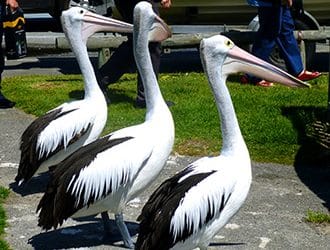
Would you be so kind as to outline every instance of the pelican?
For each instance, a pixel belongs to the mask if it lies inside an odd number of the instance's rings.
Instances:
[[[308,86],[299,80],[298,80],[279,69],[251,55],[235,46],[232,41],[220,35],[202,40],[200,47],[202,63],[215,98],[216,104],[221,120],[223,144],[220,155],[215,157],[204,157],[192,163],[182,171],[163,182],[153,193],[145,205],[138,219],[140,223],[140,230],[135,249],[161,250],[166,249],[193,249],[198,248],[202,250],[206,249],[212,239],[217,233],[241,207],[248,194],[251,181],[251,164],[248,150],[241,133],[229,92],[225,83],[229,74],[241,71],[254,74],[264,79],[280,82],[289,86]]]
[[[174,122],[170,111],[162,96],[151,62],[148,46],[149,41],[161,41],[169,37],[171,33],[168,27],[152,10],[151,4],[146,2],[139,2],[134,9],[134,27],[133,32],[134,56],[144,84],[146,99],[146,110],[145,121],[141,124],[121,129],[103,137],[79,149],[55,167],[51,174],[51,179],[46,191],[38,205],[39,217],[38,225],[47,230],[60,225],[69,217],[73,218],[96,214],[107,210],[115,214],[115,221],[123,238],[124,246],[131,248],[135,247],[133,241],[123,220],[123,210],[127,202],[141,193],[157,176],[165,164],[172,149],[174,141]],[[104,227],[106,231],[108,227],[105,221]]]
[[[107,106],[105,98],[97,82],[93,68],[88,55],[86,44],[88,37],[98,31],[125,32],[132,32],[132,25],[119,21],[98,15],[79,7],[73,7],[63,12],[61,20],[65,35],[76,57],[83,76],[85,94],[84,99],[65,103],[51,110],[44,115],[38,118],[29,125],[22,135],[20,144],[21,156],[17,175],[15,178],[19,185],[31,179],[33,175],[47,171],[48,167],[58,163],[82,146],[87,144],[98,138],[104,128],[107,118]]]

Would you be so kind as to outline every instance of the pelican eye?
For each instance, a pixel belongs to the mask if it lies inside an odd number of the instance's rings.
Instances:
[[[226,46],[230,47],[232,44],[230,40],[227,40],[225,43]]]
[[[83,14],[84,13],[83,10],[80,10],[80,14]]]

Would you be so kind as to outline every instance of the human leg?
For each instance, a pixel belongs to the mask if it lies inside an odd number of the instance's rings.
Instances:
[[[129,72],[134,65],[134,61],[132,43],[132,38],[130,37],[127,41],[123,42],[114,52],[111,56],[109,60],[99,69],[99,81],[102,86],[100,87],[105,87],[110,84],[117,82],[123,74]]]
[[[253,44],[252,49],[252,54],[266,61],[269,61],[269,57],[276,44],[276,39],[279,33],[281,26],[281,20],[280,11],[278,6],[271,7],[258,7],[259,24],[260,26],[258,30],[256,39]]]
[[[127,37],[127,41],[122,43],[113,53],[110,58],[97,72],[98,83],[106,96],[106,87],[110,84],[117,82],[123,74],[129,72],[131,69],[136,68],[133,53],[133,41],[132,36],[130,33]],[[122,17],[123,21],[130,23],[132,23],[133,19],[133,10],[135,5],[135,1],[129,1],[115,0],[115,4],[118,11]]]
[[[101,84],[107,85],[114,82],[118,81],[121,76],[126,72],[133,67],[137,68],[136,67],[133,52],[133,45],[132,36],[130,35],[128,39],[127,43],[120,45],[116,50],[109,60],[99,71],[102,79]],[[125,22],[133,23],[133,14],[135,5],[142,0],[133,0],[129,1],[115,0],[115,4],[118,11],[122,17]],[[149,45],[149,49],[154,72],[158,78],[160,62],[161,50],[161,46],[159,42],[151,42]],[[137,95],[136,99],[135,106],[139,108],[145,108],[145,99],[144,88],[140,74],[138,71],[137,82]],[[157,4],[152,1],[151,2],[153,5],[153,9],[156,14],[160,14],[157,5]]]
[[[2,47],[0,45],[0,108],[12,108],[15,104],[16,103],[9,100],[2,94],[1,89],[1,76],[3,72],[4,68],[4,52]],[[2,44],[3,32],[3,30],[2,15],[1,13],[0,21],[0,44]],[[1,12],[2,13],[2,9],[0,6],[0,14]]]
[[[280,33],[276,41],[277,44],[280,49],[281,54],[286,64],[287,69],[289,73],[297,77],[302,81],[306,81],[314,79],[320,76],[322,74],[318,72],[312,72],[305,70],[303,64],[301,56],[298,45],[293,33],[294,29],[294,22],[289,8],[285,6],[281,6],[282,16],[282,24]]]
[[[271,7],[258,7],[259,25],[260,25],[258,30],[257,35],[252,47],[252,54],[266,61],[270,61],[269,60],[270,55],[274,48],[276,44],[276,38],[279,33],[281,23],[280,22],[280,17],[279,6],[275,6]],[[252,75],[244,75],[241,79],[241,83],[252,83],[258,86],[269,87],[273,85],[272,83],[263,80]]]
[[[281,15],[281,19],[282,23],[279,35],[276,39],[276,43],[280,50],[281,55],[285,62],[288,72],[293,75],[297,76],[304,69],[298,45],[294,35],[294,22],[290,10],[287,6],[280,6]]]
[[[3,109],[7,108],[11,108],[15,106],[15,102],[11,101],[4,96],[1,91],[1,84],[0,87],[0,108]]]

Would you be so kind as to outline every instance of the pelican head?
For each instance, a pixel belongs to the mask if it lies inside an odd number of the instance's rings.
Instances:
[[[135,7],[134,12],[134,29],[136,29],[135,35],[142,34],[141,30],[144,30],[148,32],[148,42],[161,42],[169,38],[172,34],[170,29],[166,23],[153,11],[152,6],[149,2],[142,1],[138,3]],[[139,32],[137,30],[141,31]]]
[[[287,86],[294,87],[309,87],[309,84],[301,81],[273,65],[262,60],[239,48],[227,37],[220,35],[216,35],[202,40],[200,46],[201,54],[201,58],[204,68],[208,71],[209,64],[205,62],[212,60],[212,65],[217,65],[221,68],[223,77],[227,77],[229,74],[241,72],[249,73],[266,80],[280,83]]]
[[[132,33],[133,25],[117,20],[99,15],[80,7],[72,7],[62,12],[61,21],[64,33],[66,34],[69,39],[76,37],[80,34],[82,41],[86,44],[88,38],[95,33],[100,31],[107,32]]]

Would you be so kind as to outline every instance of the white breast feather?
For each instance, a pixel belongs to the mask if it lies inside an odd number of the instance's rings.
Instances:
[[[72,188],[71,194],[76,197],[76,206],[82,198],[85,206],[90,198],[88,197],[95,196],[94,200],[98,200],[102,199],[102,194],[107,192],[111,189],[113,194],[121,185],[121,180],[125,180],[123,185],[129,185],[133,181],[140,170],[144,161],[151,155],[152,151],[150,146],[148,145],[141,146],[136,139],[132,139],[98,154],[96,158],[87,166],[81,171],[79,176],[76,181],[74,176],[73,176],[69,185],[68,184],[67,192]]]

